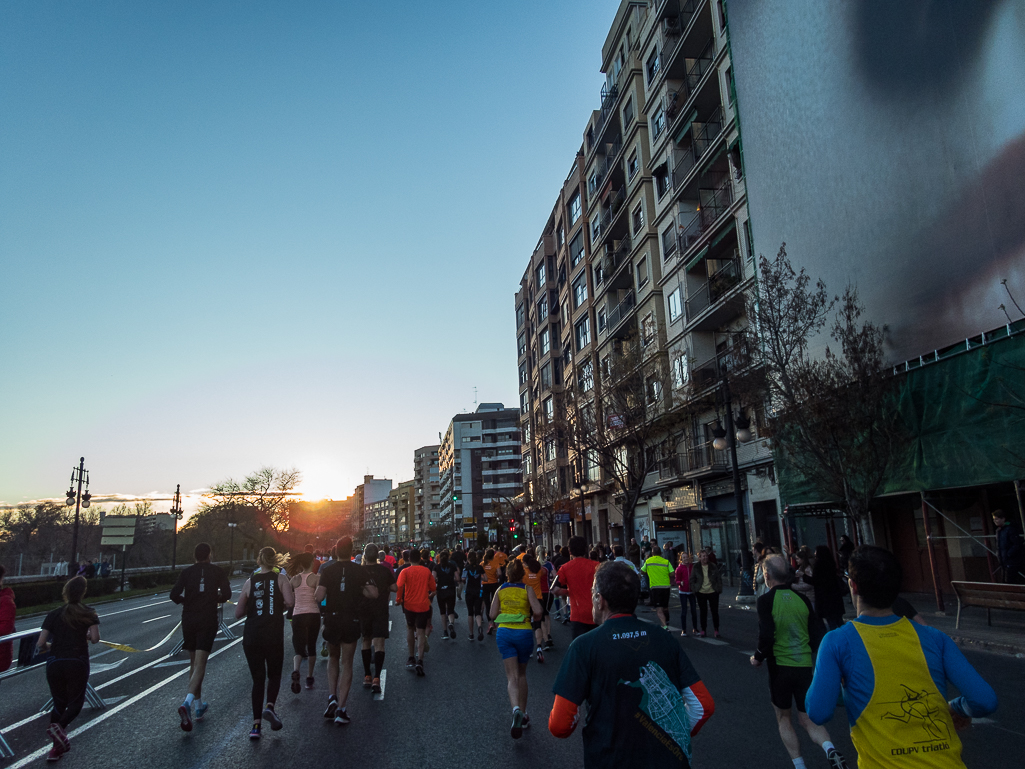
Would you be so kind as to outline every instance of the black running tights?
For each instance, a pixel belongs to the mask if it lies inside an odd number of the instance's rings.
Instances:
[[[80,712],[84,704],[89,673],[89,664],[87,660],[79,659],[52,659],[46,665],[46,676],[53,702],[53,708],[50,714],[50,723],[60,723],[62,728],[66,728]]]
[[[264,706],[264,691],[266,683],[266,702],[275,702],[280,688],[284,656],[284,646],[283,641],[275,645],[259,645],[243,646],[244,651],[253,681],[252,694],[253,721],[261,719]]]

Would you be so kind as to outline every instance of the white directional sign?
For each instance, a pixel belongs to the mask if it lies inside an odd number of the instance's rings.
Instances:
[[[136,516],[106,516],[103,521],[101,537],[101,546],[121,546],[133,544],[136,525]]]

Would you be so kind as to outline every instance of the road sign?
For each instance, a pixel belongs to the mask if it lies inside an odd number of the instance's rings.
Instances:
[[[571,517],[569,513],[556,513],[553,517],[553,523],[558,524],[566,524],[570,523],[570,519]]]
[[[103,523],[101,535],[101,546],[125,546],[133,544],[136,525],[136,516],[105,516]]]

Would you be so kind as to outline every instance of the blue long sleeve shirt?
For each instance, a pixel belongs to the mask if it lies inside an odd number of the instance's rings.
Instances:
[[[818,650],[813,681],[806,697],[807,714],[816,725],[830,721],[842,689],[849,722],[852,728],[868,704],[875,687],[874,668],[864,644],[852,622],[826,634]],[[947,682],[953,683],[962,694],[950,702],[952,709],[967,717],[980,717],[995,712],[998,703],[995,691],[981,677],[950,638],[939,630],[911,622],[921,643],[930,674],[940,693],[946,698]],[[885,617],[860,616],[854,621],[883,627],[899,621],[899,617],[893,615]]]

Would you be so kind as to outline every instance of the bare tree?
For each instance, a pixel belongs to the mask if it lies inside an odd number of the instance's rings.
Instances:
[[[207,495],[212,501],[207,507],[222,507],[226,506],[247,507],[254,509],[262,523],[280,534],[288,529],[289,523],[290,501],[297,494],[295,490],[302,481],[301,472],[295,469],[278,469],[271,467],[264,467],[238,481],[231,478],[213,485]]]

